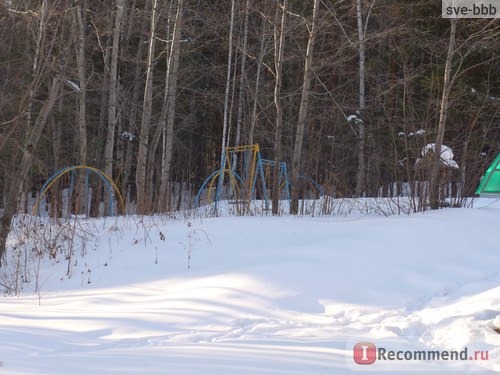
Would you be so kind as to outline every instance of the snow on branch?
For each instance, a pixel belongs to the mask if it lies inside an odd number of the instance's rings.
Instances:
[[[458,169],[459,167],[458,163],[454,160],[454,154],[451,148],[445,145],[441,145],[441,155],[440,159],[443,164],[451,168]],[[429,144],[428,144],[423,148],[421,153],[423,158],[424,157],[425,157],[429,151],[435,152],[435,148],[436,144],[435,143],[431,143]],[[418,162],[420,160],[417,160],[417,164]]]

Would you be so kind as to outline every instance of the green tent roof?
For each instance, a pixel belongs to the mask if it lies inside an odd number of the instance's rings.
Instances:
[[[500,195],[500,153],[492,163],[487,170],[484,177],[481,182],[476,191],[476,194],[480,195],[492,195],[496,194]]]

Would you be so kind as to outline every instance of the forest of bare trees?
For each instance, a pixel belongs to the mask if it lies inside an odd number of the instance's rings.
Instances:
[[[275,204],[280,198],[278,162],[287,162],[291,179],[291,213],[297,213],[299,200],[311,188],[301,176],[313,180],[331,197],[371,197],[421,194],[426,181],[429,207],[438,208],[449,194],[459,198],[472,196],[482,173],[500,149],[500,21],[496,19],[442,19],[440,1],[362,0],[223,0],[0,0],[0,202],[2,210],[0,242],[5,240],[13,216],[22,208],[27,196],[35,196],[47,179],[63,167],[84,165],[99,169],[112,178],[125,200],[128,212],[143,214],[189,208],[204,180],[220,166],[224,147],[258,143],[262,157],[276,162],[269,186]],[[95,180],[92,187],[92,213],[108,199],[101,181]],[[83,176],[75,179],[75,214],[83,209],[85,197]],[[450,147],[459,168],[451,168],[432,155]],[[69,182],[61,180],[53,189],[51,210],[57,215],[59,190]],[[181,196],[192,197],[187,204]]]

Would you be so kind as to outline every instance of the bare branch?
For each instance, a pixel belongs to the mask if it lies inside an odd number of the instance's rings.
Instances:
[[[9,125],[13,123],[26,116],[27,114],[27,112],[25,111],[17,115],[13,118],[3,122],[0,122],[0,126],[4,126]]]

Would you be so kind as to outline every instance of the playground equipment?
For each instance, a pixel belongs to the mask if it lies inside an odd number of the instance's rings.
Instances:
[[[290,180],[288,175],[287,166],[286,162],[280,162],[278,181],[281,193],[280,199],[291,200],[290,185]],[[266,177],[266,183],[272,184],[272,175],[274,171],[275,161],[267,159],[261,159],[264,167],[264,173]],[[313,179],[305,175],[299,175],[299,181],[303,181],[307,184],[314,190],[316,190],[319,196],[323,195],[323,190],[321,186]]]
[[[291,195],[290,194],[290,181],[288,177],[287,168],[286,162],[280,162],[279,165],[280,166],[279,170],[278,183],[284,199],[290,200]],[[275,166],[275,161],[267,159],[262,159],[263,166],[265,167],[265,175],[268,179],[268,182],[272,180],[271,176]]]
[[[221,166],[219,170],[213,172],[203,183],[195,199],[195,207],[200,206],[200,199],[203,192],[207,187],[207,202],[210,203],[214,202],[216,208],[219,200],[223,197],[224,186],[228,187],[228,191],[225,195],[238,203],[244,203],[249,207],[251,201],[256,195],[257,180],[260,179],[260,183],[262,198],[264,202],[264,209],[269,210],[269,202],[263,166],[263,162],[260,155],[260,151],[258,143],[253,145],[244,145],[225,148],[223,153]],[[225,185],[226,175],[228,184]],[[213,187],[217,180],[216,188]],[[211,193],[215,190],[215,194]]]
[[[261,196],[264,202],[265,211],[269,209],[269,202],[267,186],[271,184],[273,174],[275,167],[275,161],[261,158],[258,144],[246,145],[225,148],[220,169],[213,172],[208,177],[203,183],[196,196],[195,200],[194,207],[199,207],[202,194],[206,191],[207,203],[214,203],[216,208],[219,200],[223,198],[225,188],[226,194],[225,198],[229,198],[238,203],[244,203],[249,207],[251,200],[256,198],[257,192],[257,180],[260,179]],[[288,175],[286,162],[279,162],[279,183],[281,194],[281,199],[290,200],[290,180]],[[320,197],[323,193],[323,189],[310,177],[301,175],[299,178],[307,183],[318,192]]]
[[[313,188],[314,188],[316,191],[317,189],[318,197],[321,197],[324,193],[323,189],[315,180],[308,176],[304,175],[300,175],[298,180],[302,180],[306,182]]]
[[[72,197],[75,189],[76,173],[79,171],[85,171],[84,179],[85,205],[85,212],[88,216],[89,212],[88,198],[90,195],[90,187],[89,180],[91,174],[94,174],[102,180],[108,193],[109,211],[109,215],[113,216],[117,214],[115,199],[113,199],[113,191],[114,191],[123,213],[125,210],[125,206],[123,198],[118,188],[111,177],[98,169],[88,166],[72,166],[61,169],[48,179],[43,186],[33,208],[32,212],[33,216],[38,214],[39,207],[41,200],[52,186],[53,186],[55,182],[65,175],[69,175],[70,179],[69,193],[69,197]]]

